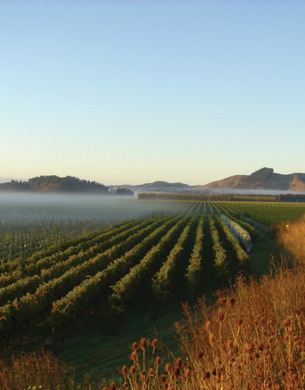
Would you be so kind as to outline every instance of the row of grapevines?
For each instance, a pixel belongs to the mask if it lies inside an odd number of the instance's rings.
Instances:
[[[74,256],[70,256],[67,260],[59,262],[55,264],[49,268],[45,268],[41,270],[40,275],[43,281],[48,281],[53,278],[57,277],[68,270],[69,268],[74,267],[96,256],[100,253],[104,252],[108,249],[123,241],[127,238],[135,233],[139,232],[140,230],[149,226],[157,220],[153,219],[145,219],[138,221],[138,224],[117,234],[111,236],[107,239],[89,248],[88,250],[84,251],[83,250]]]
[[[220,225],[227,239],[230,244],[231,248],[235,255],[238,261],[240,267],[244,268],[248,266],[249,259],[249,255],[247,254],[241,246],[239,241],[232,233],[230,229],[224,221],[218,217],[217,216],[217,221]]]
[[[197,205],[197,207],[195,209],[194,214],[199,214],[200,212],[202,202],[198,202]]]
[[[176,217],[169,220],[160,220],[161,225],[152,232],[140,242],[120,257],[111,262],[105,269],[86,279],[69,292],[66,296],[54,302],[53,303],[50,319],[50,322],[53,327],[60,327],[76,319],[79,313],[88,311],[89,305],[108,290],[110,286],[124,276],[129,270],[133,266],[142,259],[151,247],[156,244],[169,228],[179,219]]]
[[[207,204],[209,212],[210,215],[214,215],[216,212],[213,206],[213,202],[208,201]]]
[[[10,265],[17,258],[21,259],[30,257],[34,253],[46,250],[51,246],[60,247],[64,242],[72,240],[78,237],[88,234],[88,223],[76,221],[55,222],[48,220],[43,220],[39,222],[29,220],[29,218],[23,218],[19,219],[13,216],[3,216],[0,209],[0,261],[1,265]],[[100,221],[99,223],[91,223],[90,226],[91,231],[97,228],[101,229],[104,224]]]
[[[152,279],[152,289],[154,294],[160,302],[167,299],[166,298],[171,296],[172,292],[173,280],[176,274],[179,263],[183,254],[184,247],[189,237],[191,231],[197,219],[196,217],[193,217],[184,229],[179,238],[176,244],[171,251],[166,260],[163,264],[159,270]]]
[[[221,203],[220,206],[224,214],[229,216],[229,218],[238,224],[250,234],[252,240],[256,239],[258,235],[257,232],[253,226],[237,217],[238,213],[235,208],[232,207],[232,204],[225,203]]]
[[[209,220],[211,236],[213,245],[214,255],[215,253],[214,262],[217,274],[221,278],[225,277],[229,274],[229,270],[228,265],[226,259],[227,258],[226,251],[223,247],[221,243],[218,231],[215,222],[214,218],[210,217],[209,216]]]
[[[131,268],[130,272],[112,286],[112,293],[109,298],[109,301],[114,311],[118,313],[125,311],[126,302],[130,301],[141,284],[155,272],[154,269],[158,268],[159,263],[169,250],[181,230],[190,218],[189,215],[178,221],[162,238],[157,245],[154,246],[145,256],[140,263]]]
[[[93,246],[102,240],[106,240],[114,235],[129,229],[136,224],[133,222],[128,222],[117,228],[108,229],[100,234],[96,232],[77,240],[75,240],[59,248],[53,247],[47,251],[36,253],[31,257],[25,260],[23,259],[16,259],[13,264],[6,264],[1,267],[9,267],[10,272],[5,274],[3,270],[1,271],[0,286],[3,287],[26,275],[28,276],[38,274],[41,269],[46,268],[52,264],[65,260],[72,255],[85,250]]]
[[[187,210],[187,214],[196,214],[196,211],[198,203],[196,202],[190,202],[188,205]]]
[[[68,247],[72,246],[76,246],[79,244],[87,241],[93,239],[101,233],[96,231],[94,232],[88,233],[72,240],[68,240],[59,244],[48,245],[47,247],[41,250],[36,251],[27,257],[27,262],[35,262],[40,258],[52,255],[53,253],[65,251]],[[0,273],[10,272],[19,268],[20,268],[20,263],[24,260],[24,256],[19,256],[14,259],[8,262],[2,262],[0,265]],[[110,227],[104,231],[110,231],[116,227]]]
[[[241,225],[232,219],[228,218],[225,214],[221,214],[220,218],[228,227],[232,233],[241,244],[245,247],[248,254],[252,248],[252,241],[251,236],[248,231],[244,229]]]
[[[189,285],[192,290],[196,289],[200,285],[202,272],[202,268],[203,246],[204,228],[205,218],[203,215],[200,219],[197,229],[196,234],[195,242],[186,272],[186,277]]]
[[[77,266],[72,268],[59,277],[39,286],[34,294],[27,293],[19,298],[15,298],[14,301],[0,307],[0,332],[10,332],[19,324],[23,323],[45,311],[51,306],[53,301],[66,294],[78,284],[82,282],[88,275],[92,275],[104,268],[112,261],[128,250],[132,248],[141,240],[146,236],[151,227],[150,225],[131,236],[125,240],[93,258]]]
[[[21,296],[27,293],[34,293],[38,286],[43,283],[46,283],[55,278],[58,278],[73,267],[80,265],[93,258],[99,253],[100,253],[119,243],[130,234],[137,232],[140,229],[152,223],[152,219],[146,219],[139,224],[138,227],[134,227],[126,230],[118,234],[99,245],[96,245],[87,251],[80,251],[77,255],[73,255],[64,261],[59,261],[49,268],[41,270],[39,275],[35,275],[15,280],[15,281],[5,287],[0,288],[0,305],[4,304],[8,301]],[[39,269],[42,265],[49,264],[42,260],[37,263],[36,271],[39,273]],[[31,269],[33,268],[31,264]]]

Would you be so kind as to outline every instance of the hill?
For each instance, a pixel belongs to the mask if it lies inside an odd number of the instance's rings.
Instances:
[[[139,193],[177,193],[181,194],[192,193],[204,193],[219,192],[234,193],[242,191],[252,192],[266,190],[270,191],[291,192],[305,192],[305,173],[280,174],[274,172],[273,168],[267,168],[265,167],[256,171],[249,175],[235,175],[203,185],[193,186],[179,182],[172,183],[164,181],[158,181],[137,185],[126,185],[106,186],[94,181],[82,180],[76,177],[68,176],[62,178],[54,175],[48,176],[41,176],[32,178],[27,181],[12,180],[8,182],[0,183],[0,192],[4,191],[11,192],[40,192],[63,193],[65,192],[88,193],[116,194],[117,195],[132,196],[134,192]]]
[[[256,171],[249,175],[236,175],[217,181],[212,182],[202,186],[196,187],[196,189],[207,190],[217,189],[250,190],[273,190],[277,191],[281,190],[286,191],[305,191],[305,174],[303,173],[282,174],[274,173],[274,169],[265,167],[257,171]]]
[[[0,185],[0,191],[13,192],[37,192],[60,193],[69,193],[73,192],[78,193],[91,193],[108,194],[108,187],[102,184],[92,181],[82,180],[78,178],[70,176],[64,177],[63,178],[53,175],[49,176],[41,176],[32,178],[27,181],[21,181],[11,180],[10,182],[2,183]]]
[[[193,187],[183,183],[178,182],[176,183],[171,183],[164,181],[156,181],[152,183],[147,183],[139,185],[121,185],[120,187],[129,189],[135,192],[165,192],[174,193],[183,193],[191,191]]]
[[[200,186],[195,188],[211,188],[209,187],[218,188],[233,188],[237,186],[243,179],[247,177],[246,175],[235,175],[218,181],[214,181],[206,185]]]

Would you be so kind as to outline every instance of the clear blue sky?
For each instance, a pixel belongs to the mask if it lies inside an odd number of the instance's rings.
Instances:
[[[147,0],[138,1],[94,0],[46,0],[36,1],[0,0],[0,176],[26,179],[39,175],[71,175],[107,184],[137,184],[159,180],[192,184],[203,184],[235,174],[249,174],[262,167],[272,167],[279,173],[305,172],[305,2],[294,0],[289,1]]]

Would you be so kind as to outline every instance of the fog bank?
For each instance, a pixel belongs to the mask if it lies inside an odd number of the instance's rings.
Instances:
[[[157,202],[147,202],[139,201],[134,198],[121,198],[113,196],[92,195],[59,194],[15,193],[0,193],[0,218],[2,219],[35,221],[44,220],[61,221],[65,220],[88,221],[106,220],[110,223],[115,223],[130,219],[146,216],[155,213],[171,211],[171,205]]]

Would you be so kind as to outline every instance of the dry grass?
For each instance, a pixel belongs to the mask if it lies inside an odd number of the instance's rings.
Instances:
[[[298,264],[305,265],[305,214],[300,219],[292,223],[288,222],[279,224],[275,227],[278,231],[279,242],[286,251],[288,253],[294,257],[298,263]]]
[[[305,349],[305,277],[303,272],[295,272],[290,270],[280,272],[276,277],[272,279],[265,277],[260,284],[254,281],[247,283],[241,278],[237,281],[234,292],[223,293],[218,302],[213,308],[207,308],[203,300],[199,303],[197,313],[192,313],[186,305],[185,310],[187,318],[187,324],[177,327],[194,377],[195,388],[208,389],[304,389],[305,379],[304,353]]]
[[[9,361],[4,360],[0,360],[0,389],[11,390],[22,390],[27,389],[36,390],[40,389],[47,390],[66,390],[74,389],[74,371],[69,367],[57,359],[49,352],[35,353],[27,354],[23,353],[17,357],[13,356]]]

